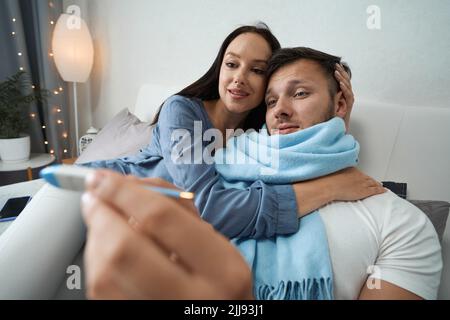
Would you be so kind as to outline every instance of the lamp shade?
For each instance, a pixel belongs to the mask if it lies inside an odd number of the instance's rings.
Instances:
[[[86,82],[92,69],[94,53],[91,35],[85,21],[80,17],[67,14],[61,14],[55,26],[52,41],[52,48],[54,60],[57,68],[64,81],[71,82]]]

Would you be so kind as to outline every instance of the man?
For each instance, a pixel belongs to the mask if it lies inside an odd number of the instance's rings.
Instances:
[[[318,210],[326,228],[334,277],[334,292],[337,299],[376,298],[388,299],[413,298],[436,299],[442,265],[439,242],[433,226],[423,213],[410,203],[396,196],[390,192],[354,202],[335,202]],[[273,134],[288,134],[327,121],[335,116],[345,118],[347,114],[345,101],[333,76],[335,62],[340,62],[339,58],[308,48],[282,49],[271,59],[268,72],[270,78],[266,96],[267,111],[266,120],[268,130]],[[366,286],[366,272],[372,273]]]
[[[136,198],[138,181],[131,178],[121,178],[111,173],[103,173],[102,183],[89,183],[90,197],[84,197],[84,211],[89,230],[88,244],[86,254],[89,293],[91,297],[150,298],[250,298],[251,282],[248,268],[232,246],[203,222],[187,212],[196,212],[191,206],[176,206],[174,200],[162,198],[145,204],[146,200],[132,201]],[[439,242],[432,225],[419,209],[388,192],[361,201],[332,203],[319,210],[326,229],[334,277],[334,296],[339,299],[436,299],[442,265]],[[267,108],[266,124],[270,134],[289,134],[328,120],[336,115],[344,119],[348,116],[345,102],[333,77],[334,64],[341,59],[309,48],[282,49],[272,58],[268,68],[269,82],[266,98]],[[105,245],[103,241],[94,240],[111,233],[116,240],[109,244],[103,258],[98,256]],[[118,224],[112,233],[109,229],[107,215],[123,218],[115,220]],[[131,223],[122,223],[131,217]],[[137,262],[133,260],[133,256],[140,257]],[[367,271],[373,274],[367,280]],[[140,199],[149,199],[142,194]]]

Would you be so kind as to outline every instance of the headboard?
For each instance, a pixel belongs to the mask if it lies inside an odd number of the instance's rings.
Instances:
[[[360,143],[361,147],[359,168],[369,175],[380,181],[391,181],[407,183],[408,199],[423,200],[439,200],[450,201],[450,108],[439,108],[389,105],[366,101],[355,102],[352,113],[350,125],[350,131]],[[143,121],[151,120],[162,102],[171,95],[179,91],[184,86],[165,86],[148,84],[141,87],[134,112]],[[450,222],[448,222],[442,244],[444,264],[441,286],[439,295],[439,299],[450,299],[450,233]]]
[[[361,147],[360,158],[360,168],[368,174],[379,180],[386,181],[406,182],[408,186],[408,199],[441,200],[450,201],[450,109],[423,107],[409,107],[389,105],[384,105],[373,103],[359,103],[354,106],[350,123],[350,131],[360,143]]]

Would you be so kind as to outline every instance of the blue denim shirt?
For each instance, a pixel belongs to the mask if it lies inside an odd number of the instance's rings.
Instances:
[[[189,153],[193,154],[195,147],[201,145],[203,151],[212,141],[203,141],[203,133],[213,127],[201,100],[188,98],[180,96],[171,96],[163,105],[158,122],[153,131],[151,143],[136,156],[94,162],[83,164],[90,167],[108,168],[126,174],[131,174],[141,177],[159,177],[172,183],[181,189],[195,193],[195,204],[204,220],[212,224],[214,228],[226,236],[232,238],[250,237],[254,238],[271,237],[277,234],[290,234],[298,231],[297,205],[294,191],[291,185],[268,185],[258,180],[243,190],[225,188],[220,180],[214,164],[209,164],[204,161],[200,163],[177,163],[173,159],[175,150],[185,155]],[[180,141],[172,138],[172,133],[178,129],[190,133],[191,141],[184,141],[181,149]],[[198,122],[196,129],[193,121],[202,121],[200,139],[194,139],[194,130],[199,131]]]

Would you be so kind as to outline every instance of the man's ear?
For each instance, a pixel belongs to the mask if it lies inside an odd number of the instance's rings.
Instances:
[[[348,110],[347,102],[346,101],[343,95],[343,93],[342,91],[338,91],[335,96],[334,99],[334,107],[335,115],[344,119],[347,114]]]
[[[335,116],[337,116],[343,119],[345,123],[346,129],[347,133],[348,132],[349,126],[348,107],[347,102],[343,95],[343,93],[341,90],[336,93],[334,100],[334,106]]]

